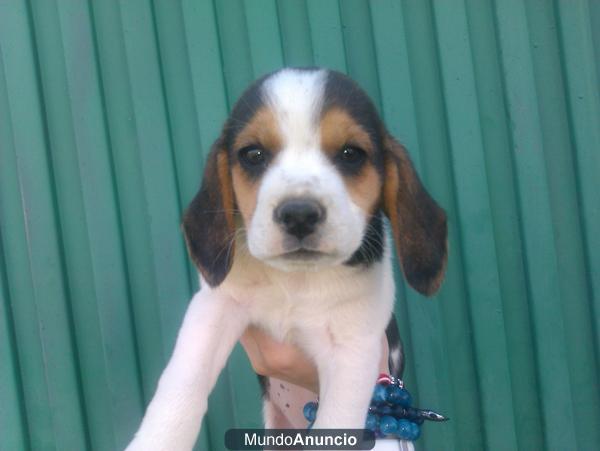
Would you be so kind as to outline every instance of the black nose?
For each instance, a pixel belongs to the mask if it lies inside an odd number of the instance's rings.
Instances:
[[[275,221],[283,226],[286,232],[300,239],[313,233],[317,225],[323,221],[325,217],[325,211],[321,204],[314,200],[310,199],[291,199],[283,202],[275,209],[274,214]]]

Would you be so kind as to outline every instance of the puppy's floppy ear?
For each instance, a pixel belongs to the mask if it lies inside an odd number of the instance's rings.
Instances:
[[[447,258],[447,226],[445,213],[430,196],[421,183],[403,146],[387,133],[384,140],[385,158],[385,179],[383,189],[383,203],[384,209],[391,223],[396,248],[405,277],[410,285],[419,292],[425,295],[433,295],[439,288],[443,279]]]
[[[234,206],[234,197],[227,153],[223,145],[223,141],[220,137],[213,145],[207,159],[201,188],[188,207],[184,215],[182,226],[190,255],[204,278],[210,286],[217,286],[223,281],[229,272],[233,262],[235,233]]]

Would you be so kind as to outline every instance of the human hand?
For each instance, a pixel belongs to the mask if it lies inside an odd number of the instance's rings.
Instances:
[[[294,345],[278,342],[265,332],[256,326],[249,326],[244,333],[240,341],[245,350],[256,373],[265,376],[274,377],[305,388],[315,393],[319,391],[318,374],[315,364],[301,349]],[[381,339],[382,353],[378,372],[389,373],[388,362],[389,347],[385,335]]]

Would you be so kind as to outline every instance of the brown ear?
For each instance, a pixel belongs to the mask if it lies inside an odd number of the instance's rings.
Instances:
[[[428,296],[435,294],[439,288],[443,279],[447,258],[447,226],[445,213],[430,196],[421,183],[403,146],[387,134],[384,141],[385,153],[385,178],[383,190],[383,199],[384,209],[391,223],[396,248],[406,280],[417,291]]]
[[[190,255],[204,278],[210,286],[217,286],[224,280],[232,266],[234,251],[234,197],[229,169],[228,156],[219,139],[213,144],[206,163],[201,187],[185,212],[182,225]]]

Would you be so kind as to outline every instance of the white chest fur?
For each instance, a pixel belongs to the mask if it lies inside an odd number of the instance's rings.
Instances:
[[[278,340],[292,342],[302,346],[316,333],[325,329],[335,342],[344,342],[350,337],[376,331],[381,334],[389,320],[394,298],[394,287],[390,257],[387,253],[381,261],[368,267],[343,265],[302,272],[285,272],[266,265],[246,253],[237,256],[231,272],[226,280],[217,290],[245,307],[250,322],[263,328]]]
[[[192,448],[207,406],[207,398],[234,345],[249,323],[259,325],[277,339],[297,344],[314,360],[319,374],[320,408],[314,428],[359,428],[363,426],[381,354],[380,343],[393,306],[394,288],[389,251],[382,260],[367,267],[342,265],[308,272],[286,272],[272,268],[243,252],[237,252],[233,266],[226,280],[214,290],[205,284],[191,301],[181,328],[173,355],[159,382],[157,391],[149,406],[141,426],[127,450],[187,450]]]

